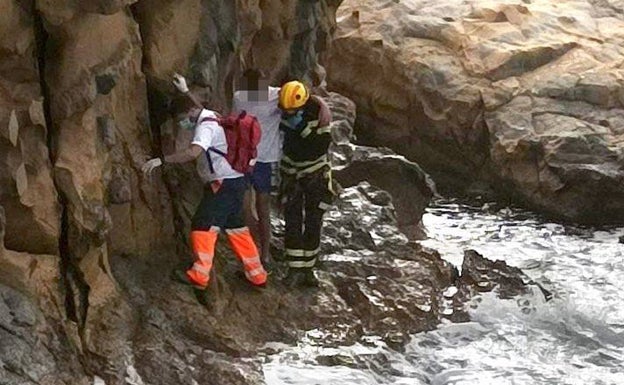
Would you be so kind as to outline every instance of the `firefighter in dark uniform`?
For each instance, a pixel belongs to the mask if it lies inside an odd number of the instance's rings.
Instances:
[[[307,87],[299,81],[291,81],[281,87],[279,98],[280,106],[283,112],[280,127],[284,133],[283,155],[280,166],[281,183],[280,188],[280,197],[284,212],[285,226],[285,256],[288,266],[287,284],[291,286],[317,286],[318,282],[313,272],[320,250],[320,242],[323,214],[330,207],[334,193],[328,156],[328,148],[331,142],[330,123],[331,117],[328,107],[319,97],[311,96]]]

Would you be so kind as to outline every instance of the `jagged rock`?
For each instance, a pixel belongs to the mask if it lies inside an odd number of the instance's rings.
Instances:
[[[491,155],[496,172],[503,178],[514,183],[510,188],[514,193],[533,192],[531,197],[522,197],[543,211],[551,213],[560,213],[564,218],[581,220],[595,223],[619,221],[624,197],[622,186],[624,179],[622,157],[623,149],[619,149],[618,136],[608,127],[618,127],[620,118],[614,116],[612,111],[600,110],[579,102],[554,101],[547,99],[534,99],[519,96],[495,112],[487,113],[486,118],[492,137]],[[532,122],[526,126],[529,132],[521,133],[518,128],[528,119]],[[605,122],[606,127],[598,122]]]
[[[558,218],[589,223],[621,222],[624,217],[624,150],[622,138],[622,89],[619,46],[623,37],[619,32],[624,24],[621,14],[607,2],[581,1],[562,4],[539,0],[517,4],[476,1],[410,1],[346,0],[339,9],[337,35],[327,62],[329,88],[355,100],[359,108],[356,134],[364,143],[388,146],[422,165],[444,191],[462,192],[476,180],[490,185],[482,191],[491,190]]]
[[[235,3],[228,1],[215,1],[207,3],[196,0],[175,1],[171,0],[141,0],[132,8],[141,26],[141,32],[145,47],[145,71],[150,89],[152,115],[155,119],[153,123],[158,127],[169,118],[164,111],[174,95],[171,79],[173,73],[178,72],[187,76],[197,94],[208,96],[212,108],[230,106],[233,86],[242,69],[248,66],[254,66],[264,71],[274,84],[291,75],[311,80],[317,64],[318,49],[323,50],[329,44],[331,27],[336,23],[332,16],[338,4],[324,0],[312,2],[306,1],[246,1]]]
[[[110,116],[101,116],[97,118],[97,124],[100,136],[102,142],[108,150],[114,147],[117,142],[116,137],[115,131],[116,129],[114,121]]]
[[[378,335],[397,346],[405,342],[409,333],[434,328],[441,318],[444,289],[454,282],[453,269],[433,252],[425,250],[410,241],[399,231],[390,199],[384,198],[384,192],[366,183],[343,190],[334,208],[327,213],[322,245],[324,255],[317,274],[322,284],[318,290],[291,289],[282,284],[279,270],[271,275],[268,287],[261,292],[254,290],[239,276],[240,264],[232,255],[224,239],[218,244],[215,272],[206,300],[208,308],[201,306],[192,290],[169,280],[167,274],[181,260],[189,257],[154,256],[150,265],[131,258],[115,257],[112,265],[114,275],[141,325],[134,329],[132,352],[134,365],[143,382],[156,385],[195,380],[199,383],[261,383],[261,364],[264,353],[257,350],[268,341],[296,342],[306,330],[317,329],[324,346],[351,344],[366,335]],[[284,224],[277,221],[275,228],[278,242]],[[99,374],[109,382],[119,377]],[[207,374],[216,372],[218,377],[209,378]],[[117,372],[122,373],[125,368],[120,366]]]
[[[390,193],[398,212],[398,227],[411,239],[423,238],[424,234],[421,223],[422,216],[435,191],[435,185],[426,173],[416,164],[407,160],[388,149],[379,149],[371,147],[357,146],[350,143],[354,139],[353,128],[356,118],[356,106],[351,100],[339,94],[329,93],[325,98],[332,111],[332,120],[331,127],[334,144],[330,152],[335,179],[344,187],[354,186],[363,181],[367,182]]]
[[[128,203],[132,201],[132,197],[131,182],[129,175],[122,170],[118,168],[113,169],[111,181],[109,185],[109,201],[114,204],[121,204]]]
[[[527,293],[528,289],[526,285],[530,280],[520,269],[508,265],[503,261],[499,260],[493,261],[489,260],[473,250],[468,250],[464,252],[464,257],[461,276],[458,281],[458,287],[463,290],[470,290],[474,292],[487,292],[495,290],[500,298],[510,298]]]
[[[350,344],[367,335],[380,335],[387,344],[398,349],[408,341],[410,333],[434,328],[441,318],[467,319],[463,307],[467,299],[483,291],[509,286],[508,294],[521,287],[514,286],[521,273],[484,259],[467,257],[464,279],[459,281],[452,267],[433,252],[423,249],[409,240],[399,231],[391,202],[381,190],[364,183],[343,190],[334,208],[327,213],[322,243],[323,258],[317,273],[321,283],[318,290],[290,289],[281,284],[279,270],[271,275],[269,285],[262,293],[253,290],[237,275],[241,267],[223,242],[218,244],[215,272],[207,297],[207,308],[199,306],[192,290],[162,279],[164,271],[177,263],[168,256],[155,258],[152,264],[144,264],[130,258],[114,259],[114,274],[128,296],[132,308],[139,312],[143,327],[138,328],[133,340],[134,365],[145,383],[158,384],[199,380],[202,373],[214,370],[215,363],[228,373],[233,369],[250,377],[252,383],[256,383],[264,353],[257,349],[268,341],[296,342],[307,330],[316,330],[311,338],[326,347]],[[462,289],[462,294],[448,297],[447,288],[455,285]],[[275,218],[278,239],[284,225]],[[136,276],[145,277],[139,285]],[[486,281],[488,286],[475,283]]]
[[[351,186],[363,181],[367,181],[373,185],[389,192],[398,211],[398,226],[406,235],[412,239],[422,238],[424,234],[422,229],[421,220],[425,210],[434,194],[435,186],[427,174],[416,164],[389,151],[385,151],[363,146],[343,145],[341,151],[345,156],[347,165],[343,167],[336,167],[335,178],[344,186]]]
[[[108,357],[113,362],[123,361],[125,352],[118,338],[108,338],[107,330],[115,330],[116,326],[127,328],[131,314],[119,296],[108,259],[111,252],[138,256],[173,247],[170,205],[166,204],[167,196],[158,192],[157,188],[165,189],[161,182],[144,180],[140,174],[140,166],[151,154],[146,85],[141,69],[142,53],[139,28],[126,6],[127,2],[93,2],[38,3],[45,33],[41,40],[46,46],[40,50],[42,77],[48,91],[48,106],[55,181],[65,206],[62,238],[58,233],[64,268],[63,275],[67,299],[65,303],[67,314],[77,325],[79,337],[75,342],[82,350],[85,366],[91,371],[98,371],[108,363],[96,357]],[[119,332],[120,339],[128,336]]]
[[[71,335],[76,332],[75,326],[63,319],[62,297],[59,290],[61,277],[59,257],[52,255],[33,255],[4,249],[2,245],[2,233],[4,222],[0,205],[0,378],[3,384],[17,385],[22,384],[88,384],[83,370],[69,340]]]
[[[87,385],[91,383],[81,370],[78,362],[64,341],[58,339],[53,329],[37,306],[24,294],[0,283],[0,379],[4,385],[65,384]],[[64,354],[63,359],[59,360],[58,354]]]
[[[326,46],[330,38],[329,31],[335,23],[333,16],[337,3],[323,0],[314,2],[304,1],[246,1],[240,2],[222,1],[202,2],[198,0],[142,0],[133,6],[133,12],[139,24],[144,48],[144,70],[147,79],[153,137],[163,153],[167,154],[188,144],[188,134],[180,131],[171,115],[173,107],[183,105],[170,80],[175,71],[185,75],[194,93],[212,109],[226,109],[231,103],[231,95],[234,85],[242,69],[253,66],[263,70],[275,86],[288,76],[300,76],[309,79],[316,70],[317,48]],[[191,166],[166,167],[164,174],[168,189],[177,198],[173,200],[176,231],[182,241],[179,247],[185,247],[189,220],[200,198],[201,184]]]
[[[356,107],[354,102],[348,98],[336,93],[329,93],[324,99],[327,103],[332,113],[331,131],[332,133],[333,142],[337,144],[346,144],[351,142],[355,139],[353,133],[356,117]]]
[[[328,41],[335,3],[317,2],[241,2],[93,0],[27,3],[10,0],[0,1],[0,49],[4,54],[1,60],[0,89],[11,91],[0,95],[0,202],[7,212],[5,243],[12,249],[40,253],[61,253],[64,300],[58,300],[75,326],[69,346],[78,348],[84,368],[91,373],[114,372],[105,379],[119,381],[125,376],[134,376],[129,363],[134,355],[127,344],[136,325],[136,312],[130,308],[113,277],[109,254],[151,259],[152,255],[172,255],[178,239],[185,248],[189,214],[194,211],[200,183],[190,167],[164,170],[172,175],[166,187],[158,177],[153,182],[142,178],[139,168],[148,157],[160,155],[160,127],[171,122],[167,105],[174,91],[170,81],[174,70],[187,75],[192,86],[216,99],[216,104],[228,105],[232,82],[240,72],[239,62],[246,61],[267,70],[274,82],[280,81],[290,69],[308,77],[316,62],[317,37]],[[11,272],[16,286],[30,278],[16,272],[12,264],[3,264],[1,272]],[[234,365],[222,370],[222,378],[243,382]],[[53,218],[32,199],[34,192],[56,214]],[[64,208],[62,217],[51,176],[51,168]],[[48,275],[40,284],[60,292]],[[36,257],[24,257],[23,262],[35,266]],[[206,363],[208,374],[219,364]],[[151,83],[147,89],[143,69]],[[47,98],[42,101],[41,85]],[[47,187],[41,182],[47,174]],[[172,206],[169,194],[176,197]]]
[[[395,246],[404,247],[408,242],[407,237],[396,229],[397,221],[397,215],[390,196],[384,191],[372,186],[367,182],[361,182],[353,187],[345,189],[336,201],[336,209],[329,211],[324,221],[323,234],[323,248],[326,253],[340,253],[346,250],[369,250],[389,252]]]
[[[191,260],[186,242],[189,218],[202,191],[193,167],[165,167],[166,186],[158,176],[150,183],[138,171],[147,157],[158,155],[169,146],[181,148],[188,145],[188,133],[177,131],[166,107],[173,90],[169,82],[173,71],[183,72],[193,84],[225,105],[239,59],[268,70],[273,80],[289,75],[322,78],[323,72],[315,63],[331,28],[333,12],[339,1],[259,2],[141,0],[135,3],[123,0],[36,2],[37,22],[33,24],[27,2],[0,0],[0,21],[18,32],[0,35],[2,58],[0,67],[23,75],[27,82],[0,84],[26,101],[0,94],[0,135],[0,205],[6,209],[6,245],[19,232],[38,231],[29,220],[28,208],[11,211],[11,193],[26,194],[37,184],[31,180],[33,171],[50,174],[49,157],[53,160],[54,179],[64,206],[53,218],[62,230],[54,235],[53,255],[0,249],[0,307],[7,311],[0,311],[0,378],[10,384],[87,385],[95,378],[110,385],[134,384],[167,385],[174,383],[262,384],[262,353],[257,352],[268,341],[296,342],[306,330],[320,329],[319,340],[328,345],[348,344],[373,333],[399,349],[410,333],[433,328],[448,312],[461,314],[461,307],[444,300],[444,289],[455,282],[454,270],[434,252],[420,248],[397,229],[396,211],[388,194],[368,183],[345,189],[335,207],[327,215],[319,290],[293,290],[282,285],[278,268],[264,292],[253,290],[239,277],[240,266],[223,241],[218,245],[215,274],[209,293],[200,295],[168,279],[170,270]],[[335,106],[344,139],[351,138],[352,105],[344,99]],[[39,149],[40,165],[24,159],[21,148]],[[43,47],[34,52],[35,30]],[[40,75],[47,99],[41,101]],[[5,82],[5,71],[0,71],[0,82]],[[29,247],[42,244],[29,239]],[[33,58],[40,60],[39,74]],[[44,187],[36,191],[47,197]]]
[[[39,80],[33,15],[15,0],[1,0],[0,5],[0,85],[0,157],[0,203],[6,211],[5,245],[8,249],[36,253],[56,253],[58,249],[58,240],[60,233],[60,209],[57,196],[51,176],[51,165],[49,155],[46,123],[43,118],[42,93]]]
[[[4,238],[5,234],[6,218],[4,209],[0,204],[0,249],[4,249]]]

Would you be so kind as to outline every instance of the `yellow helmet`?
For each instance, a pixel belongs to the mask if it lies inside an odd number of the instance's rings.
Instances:
[[[288,110],[296,109],[302,107],[308,100],[310,95],[308,90],[306,86],[302,83],[298,81],[291,81],[286,83],[281,87],[279,95],[279,103],[282,108]]]

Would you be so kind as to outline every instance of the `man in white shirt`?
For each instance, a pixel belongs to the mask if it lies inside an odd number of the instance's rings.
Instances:
[[[247,185],[244,175],[234,170],[223,156],[208,149],[213,148],[227,154],[227,143],[223,128],[214,120],[217,116],[214,111],[203,109],[192,109],[187,118],[195,125],[193,141],[187,149],[164,157],[151,159],[143,165],[142,170],[147,175],[164,163],[184,163],[204,157],[212,163],[212,168],[207,167],[209,162],[197,162],[199,174],[205,183],[204,194],[192,220],[190,239],[195,259],[193,266],[185,272],[179,272],[178,279],[199,289],[206,289],[210,278],[217,238],[220,231],[225,230],[233,250],[243,265],[246,279],[254,286],[262,286],[266,283],[267,275],[259,257],[258,251],[248,228],[244,224],[242,213],[243,207],[243,198]],[[185,118],[180,124],[188,123]]]
[[[245,195],[244,206],[244,215],[247,226],[251,228],[255,238],[259,245],[261,258],[265,266],[272,266],[272,260],[270,252],[271,226],[270,220],[271,192],[277,189],[278,180],[278,165],[282,155],[283,134],[279,128],[281,117],[281,111],[278,105],[280,88],[271,87],[261,72],[255,69],[248,69],[243,74],[241,81],[242,89],[235,92],[233,98],[233,111],[237,113],[244,111],[255,116],[260,123],[262,135],[258,148],[258,157],[252,173],[248,177],[250,187]],[[257,218],[253,215],[257,213]]]

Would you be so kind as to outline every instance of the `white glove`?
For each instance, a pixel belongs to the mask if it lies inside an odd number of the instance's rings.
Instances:
[[[162,160],[159,158],[154,158],[149,160],[141,167],[142,171],[146,176],[151,177],[151,173],[152,173],[154,169],[162,165]]]
[[[175,87],[182,93],[188,93],[189,89],[185,79],[183,76],[177,73],[174,73],[174,80],[172,81]]]

